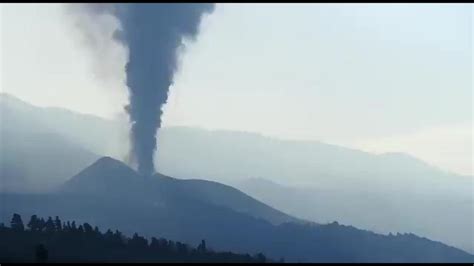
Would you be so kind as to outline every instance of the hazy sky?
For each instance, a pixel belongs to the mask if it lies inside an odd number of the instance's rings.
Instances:
[[[200,35],[195,43],[189,43],[183,53],[181,69],[176,76],[164,117],[164,125],[186,125],[257,132],[285,139],[312,139],[377,152],[399,151],[409,153],[442,168],[464,174],[472,174],[473,125],[472,68],[473,5],[469,4],[254,4],[219,4],[212,15],[203,19]],[[123,83],[126,49],[110,39],[117,24],[112,17],[103,17],[86,25],[88,36],[75,25],[76,17],[57,4],[1,5],[1,89],[40,106],[58,106],[106,117],[122,116],[127,97],[127,90]]]

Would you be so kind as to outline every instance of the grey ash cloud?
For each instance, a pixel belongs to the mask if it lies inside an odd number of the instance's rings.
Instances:
[[[130,134],[132,146],[130,153],[131,163],[136,166],[139,173],[143,175],[150,175],[155,172],[153,157],[157,146],[156,133],[161,125],[162,106],[166,103],[169,89],[173,82],[173,78],[178,66],[177,53],[182,44],[184,38],[194,40],[198,33],[200,22],[203,15],[212,12],[215,4],[199,4],[195,3],[183,4],[163,4],[151,3],[149,4],[92,4],[76,6],[74,8],[92,15],[107,13],[113,14],[120,22],[120,28],[114,36],[128,48],[129,57],[126,66],[126,72],[127,86],[129,90],[129,103],[126,107],[131,125],[131,130]]]

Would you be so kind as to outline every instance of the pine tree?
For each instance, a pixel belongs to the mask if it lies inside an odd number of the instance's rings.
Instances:
[[[113,244],[114,240],[114,235],[113,233],[109,228],[104,234],[103,236],[104,240],[110,244]]]
[[[30,219],[30,220],[27,225],[31,232],[32,231],[39,231],[40,227],[40,221],[37,217],[37,215],[32,215]]]
[[[135,233],[132,238],[129,242],[129,245],[135,248],[140,249],[146,248],[148,245],[148,241],[144,238],[140,236],[136,233]]]
[[[150,244],[150,248],[155,249],[153,250],[158,250],[159,248],[159,243],[158,238],[157,240],[154,236],[153,238],[152,236]]]
[[[72,228],[71,227],[70,221],[67,221],[66,225],[65,226],[67,229],[67,231],[71,231]]]
[[[198,249],[198,251],[202,253],[206,252],[206,244],[205,240],[202,240],[200,244],[197,249]]]
[[[120,244],[124,243],[125,238],[120,231],[116,230],[114,234],[113,233],[114,242],[118,244]]]
[[[93,233],[93,229],[91,225],[87,223],[84,223],[83,225],[84,231],[86,234],[91,235]]]
[[[20,215],[15,213],[12,218],[11,223],[11,228],[15,231],[24,231],[24,225]]]
[[[46,222],[45,221],[43,218],[41,218],[38,223],[38,227],[39,231],[43,231],[45,227]]]
[[[62,227],[62,231],[64,232],[68,232],[69,230],[69,229],[66,222],[63,222]]]
[[[45,225],[45,231],[49,233],[51,233],[55,231],[55,225],[53,221],[51,215],[46,222]]]
[[[61,221],[58,216],[56,216],[54,221],[55,229],[55,230],[59,232],[62,231],[62,225]]]

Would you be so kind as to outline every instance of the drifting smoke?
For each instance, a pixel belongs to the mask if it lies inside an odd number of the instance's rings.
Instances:
[[[130,153],[132,163],[136,164],[138,172],[144,175],[150,175],[155,172],[153,158],[157,143],[156,134],[161,125],[162,105],[166,103],[168,96],[168,91],[173,82],[173,76],[177,69],[177,53],[183,42],[183,38],[194,39],[197,35],[202,14],[213,11],[214,4],[120,4],[106,5],[94,5],[82,6],[82,10],[88,10],[89,14],[111,13],[119,20],[121,29],[115,34],[116,38],[128,47],[129,58],[126,67],[126,75],[129,92],[129,103],[126,107],[131,125],[130,133],[132,145]]]

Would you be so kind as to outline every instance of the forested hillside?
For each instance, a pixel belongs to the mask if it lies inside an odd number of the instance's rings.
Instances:
[[[10,228],[0,223],[0,262],[126,262],[254,262],[267,262],[266,257],[260,253],[253,256],[247,254],[243,255],[230,252],[215,252],[208,248],[204,239],[199,246],[195,247],[176,241],[153,237],[149,240],[135,233],[132,237],[128,237],[117,230],[113,231],[109,229],[103,234],[97,226],[94,227],[88,223],[76,225],[75,221],[62,222],[58,216],[54,219],[50,216],[47,220],[33,215],[25,225],[19,214],[14,214],[11,220]]]

